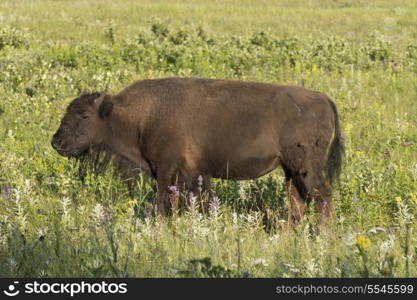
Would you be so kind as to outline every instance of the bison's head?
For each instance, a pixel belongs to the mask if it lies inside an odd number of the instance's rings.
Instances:
[[[105,94],[94,93],[90,94],[84,94],[78,98],[74,99],[69,105],[58,130],[54,135],[51,142],[53,148],[60,154],[67,157],[79,157],[88,152],[93,147],[101,146],[109,136],[110,130],[109,124],[107,119],[113,107],[112,103]]]

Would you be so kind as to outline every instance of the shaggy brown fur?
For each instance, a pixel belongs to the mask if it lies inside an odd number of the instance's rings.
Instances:
[[[168,187],[172,185],[196,192],[198,177],[202,176],[204,189],[210,190],[210,178],[239,179],[252,179],[264,175],[281,165],[285,173],[291,207],[291,221],[295,223],[301,219],[309,203],[313,200],[317,211],[321,214],[321,223],[330,217],[332,181],[339,175],[343,150],[338,115],[335,104],[324,94],[299,87],[250,82],[189,78],[167,78],[162,79],[138,81],[114,96],[102,94],[88,94],[76,99],[70,104],[58,130],[52,140],[52,145],[61,155],[81,158],[92,149],[114,153],[153,176],[157,180],[158,192],[156,204],[160,213],[165,216],[170,210],[170,191]],[[109,160],[108,153],[100,161],[105,165]],[[95,166],[101,165],[96,161]]]

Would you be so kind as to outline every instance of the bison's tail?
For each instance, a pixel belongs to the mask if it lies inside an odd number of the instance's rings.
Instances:
[[[329,100],[331,106],[334,114],[335,124],[335,132],[334,137],[331,143],[326,164],[327,176],[331,185],[334,181],[334,180],[339,178],[341,172],[342,166],[342,161],[344,153],[344,142],[342,138],[339,121],[339,117],[337,109],[335,103],[331,100]]]

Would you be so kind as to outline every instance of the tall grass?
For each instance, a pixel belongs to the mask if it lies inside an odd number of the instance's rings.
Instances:
[[[281,1],[242,5],[235,1],[216,2],[180,1],[165,2],[71,1],[1,1],[0,11],[0,277],[25,276],[57,277],[61,276],[250,277],[350,277],[417,276],[417,246],[415,218],[417,211],[417,105],[417,46],[415,42],[416,6],[413,1],[403,1],[394,7],[391,1],[324,1]],[[235,79],[299,85],[327,93],[338,104],[347,150],[340,183],[335,187],[332,225],[317,234],[313,226],[315,216],[312,210],[295,230],[288,228],[286,222],[288,210],[282,174],[279,170],[254,181],[213,181],[212,213],[200,215],[197,202],[184,214],[165,219],[153,216],[151,204],[155,196],[151,186],[139,179],[132,198],[122,182],[109,172],[99,177],[88,177],[84,185],[78,181],[76,165],[56,154],[50,146],[50,139],[69,101],[83,91],[108,90],[115,93],[135,80],[168,76],[191,76]]]

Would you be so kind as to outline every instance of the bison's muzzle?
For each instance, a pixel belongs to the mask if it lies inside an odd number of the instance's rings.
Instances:
[[[59,152],[61,149],[62,139],[60,137],[58,133],[56,133],[55,135],[54,133],[52,140],[51,139],[51,144],[54,149]]]

